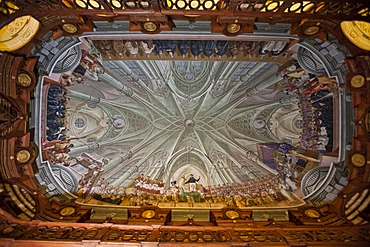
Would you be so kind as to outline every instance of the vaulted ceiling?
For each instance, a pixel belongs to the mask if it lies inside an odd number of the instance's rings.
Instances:
[[[369,238],[370,205],[368,147],[369,81],[368,25],[369,7],[367,1],[333,3],[329,1],[161,1],[97,1],[93,0],[25,1],[0,0],[0,103],[0,158],[1,166],[0,193],[4,199],[0,203],[0,246],[7,238],[18,243],[29,240],[47,243],[52,238],[73,242],[90,241],[145,244],[150,242],[174,244],[193,242],[267,244],[289,246],[300,243],[336,245],[340,243],[367,245]],[[312,130],[327,118],[331,125],[325,125],[327,138],[316,136]],[[323,98],[309,98],[320,89],[308,86],[317,82],[325,94]],[[313,104],[321,108],[325,115],[314,115]],[[190,174],[200,181],[183,184],[191,180]],[[316,148],[325,141],[324,150]]]

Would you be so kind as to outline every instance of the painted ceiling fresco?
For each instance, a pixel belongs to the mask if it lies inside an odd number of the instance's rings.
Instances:
[[[185,206],[192,202],[201,207],[219,207],[235,205],[241,207],[291,207],[305,204],[302,198],[306,195],[300,188],[305,174],[317,167],[322,154],[333,151],[333,93],[337,84],[324,74],[315,74],[302,69],[297,60],[298,45],[288,40],[275,41],[175,40],[114,40],[90,37],[77,39],[51,66],[51,73],[43,77],[38,87],[35,119],[39,127],[37,133],[41,154],[38,161],[39,171],[38,181],[52,191],[54,187],[59,187],[57,194],[64,193],[85,203],[100,204],[106,203],[127,206],[153,205],[166,207]],[[42,47],[52,47],[56,41],[45,40]],[[45,56],[41,47],[34,51],[35,55]]]

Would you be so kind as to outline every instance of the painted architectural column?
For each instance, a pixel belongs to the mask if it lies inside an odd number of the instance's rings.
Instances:
[[[125,173],[119,178],[112,183],[112,186],[119,186],[127,181],[128,178],[130,178],[130,176],[134,173],[138,171],[138,166],[134,165],[136,166],[133,166]]]
[[[124,161],[130,159],[132,156],[132,154],[130,150],[129,152],[123,155],[118,156],[109,161],[104,167],[104,171],[106,172],[112,169],[123,162]]]
[[[71,98],[82,101],[89,101],[98,103],[102,100],[98,97],[94,97],[81,92],[75,91],[70,89],[68,97],[69,96]]]
[[[257,178],[253,172],[251,171],[249,167],[244,165],[244,166],[241,167],[241,171],[247,175],[250,179],[254,180],[258,179]]]
[[[258,63],[252,67],[248,72],[240,77],[240,80],[243,82],[245,82],[252,76],[260,69],[266,64],[264,63]]]
[[[118,81],[114,78],[106,73],[99,75],[99,80],[107,84],[117,90],[124,93],[124,94],[128,96],[132,96],[133,93],[131,89],[125,86],[120,82]]]
[[[118,67],[124,71],[133,81],[139,81],[139,76],[133,73],[129,67],[124,63],[122,61],[120,62],[115,63]]]
[[[225,176],[224,172],[222,171],[222,167],[220,163],[216,163],[218,164],[215,167],[215,169],[222,182],[222,184],[226,184],[230,182],[228,180]]]
[[[237,178],[233,178],[232,174],[231,176],[232,171],[227,167],[223,167],[222,170],[222,171],[224,174],[229,183],[234,183],[238,181],[238,179]]]
[[[262,80],[253,86],[249,88],[246,90],[246,94],[248,97],[252,96],[256,94],[260,91],[269,87],[275,84],[283,79],[283,77],[278,74],[274,74]]]
[[[81,153],[90,151],[90,152],[99,148],[99,144],[98,143],[94,143],[92,144],[87,144],[73,147],[69,153],[68,154],[75,157],[79,154]]]
[[[162,179],[158,177],[160,176],[159,175],[161,174],[159,174],[161,167],[162,166],[153,166],[155,167],[151,167],[151,168],[147,173],[147,175],[151,177],[151,178]]]

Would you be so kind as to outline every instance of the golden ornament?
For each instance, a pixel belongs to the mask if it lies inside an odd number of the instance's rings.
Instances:
[[[72,33],[70,34],[76,33],[78,29],[77,28],[76,26],[72,24],[66,23],[67,24],[63,24],[62,28],[64,28],[62,29],[68,33]]]
[[[31,156],[29,152],[30,151],[25,150],[21,150],[17,153],[16,158],[19,163],[25,163],[29,160]]]
[[[233,34],[238,32],[238,30],[239,32],[241,28],[240,24],[232,23],[234,24],[229,24],[227,28],[227,30],[228,32]]]
[[[307,28],[306,28],[304,32],[304,34],[310,36],[315,34],[319,32],[320,28],[317,26],[311,26]]]
[[[59,214],[62,216],[69,216],[73,214],[74,212],[75,214],[76,209],[73,207],[67,207],[63,208],[62,210],[60,210]]]
[[[316,210],[312,209],[308,209],[304,211],[305,215],[311,218],[318,218],[322,215]]]
[[[156,213],[154,212],[156,211],[150,210],[145,210],[144,212],[143,210],[142,216],[143,218],[150,219],[154,217]]]
[[[233,210],[228,210],[230,211],[227,211],[225,215],[227,216],[225,217],[229,217],[228,218],[233,220],[239,218],[240,214],[239,216],[239,213]]]
[[[31,81],[32,81],[30,76],[28,74],[22,73],[18,75],[17,82],[18,84],[24,87],[28,87],[31,83]]]
[[[351,82],[351,86],[355,88],[359,88],[363,86],[365,83],[365,78],[361,75],[356,75],[352,77]]]
[[[351,160],[353,164],[354,165],[358,167],[361,167],[365,165],[366,161],[366,160],[365,156],[359,153],[355,153],[357,154],[352,155]]]
[[[155,23],[148,21],[149,22],[145,22],[143,26],[146,31],[152,32],[156,30],[157,29],[157,25]]]

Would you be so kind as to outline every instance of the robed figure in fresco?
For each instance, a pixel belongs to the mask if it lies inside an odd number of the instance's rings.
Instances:
[[[196,192],[197,188],[197,186],[196,186],[198,181],[200,180],[200,176],[198,179],[195,179],[193,174],[190,174],[190,176],[186,182],[185,181],[185,185],[188,184],[189,184],[189,192]]]
[[[200,177],[197,179],[195,178],[193,174],[190,174],[188,179],[187,179],[184,177],[182,177],[183,181],[185,181],[182,189],[180,195],[180,200],[184,201],[188,201],[189,199],[193,200],[193,198],[195,202],[200,202],[201,193],[198,191],[201,187],[199,183]]]

